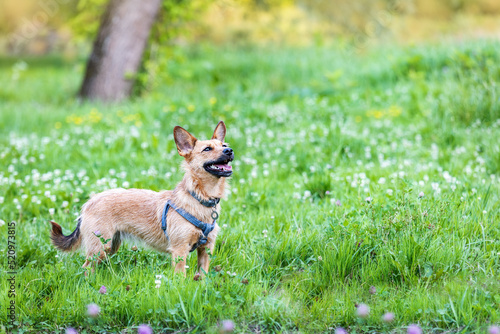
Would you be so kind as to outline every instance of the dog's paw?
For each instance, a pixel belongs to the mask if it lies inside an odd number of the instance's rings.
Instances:
[[[197,272],[193,278],[194,281],[200,281],[202,278],[200,274],[198,273]]]

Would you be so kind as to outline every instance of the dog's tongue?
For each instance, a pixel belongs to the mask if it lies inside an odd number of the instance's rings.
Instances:
[[[217,164],[214,166],[216,166],[220,169],[224,170],[225,171],[232,171],[232,166],[231,166],[227,164]]]

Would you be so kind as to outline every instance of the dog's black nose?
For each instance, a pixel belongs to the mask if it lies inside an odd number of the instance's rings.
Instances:
[[[225,148],[223,151],[223,153],[229,156],[233,156],[233,150],[230,148]]]

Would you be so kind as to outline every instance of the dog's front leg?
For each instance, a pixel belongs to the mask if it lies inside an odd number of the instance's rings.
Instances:
[[[184,276],[186,276],[186,261],[188,253],[189,252],[185,252],[180,251],[176,252],[172,252],[172,264],[175,268],[175,273],[183,273]]]
[[[213,242],[206,247],[200,247],[197,249],[198,263],[198,271],[196,275],[195,276],[195,280],[197,280],[203,277],[209,270],[210,259],[209,252],[212,253],[214,247],[213,246]]]

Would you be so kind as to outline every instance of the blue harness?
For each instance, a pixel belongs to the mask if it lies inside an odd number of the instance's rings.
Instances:
[[[216,199],[204,200],[198,197],[194,192],[190,191],[190,194],[196,199],[203,205],[207,207],[212,207],[213,209],[211,216],[213,220],[212,224],[208,224],[201,221],[183,209],[176,206],[172,201],[168,200],[164,208],[161,221],[161,226],[168,241],[169,239],[167,232],[167,222],[166,220],[169,208],[172,207],[175,211],[192,224],[196,227],[202,230],[203,236],[200,236],[198,242],[194,244],[190,251],[191,253],[199,247],[206,244],[208,241],[208,236],[210,232],[214,229],[216,221],[218,218],[218,214],[216,210],[215,211],[215,206],[219,203],[220,199]]]

